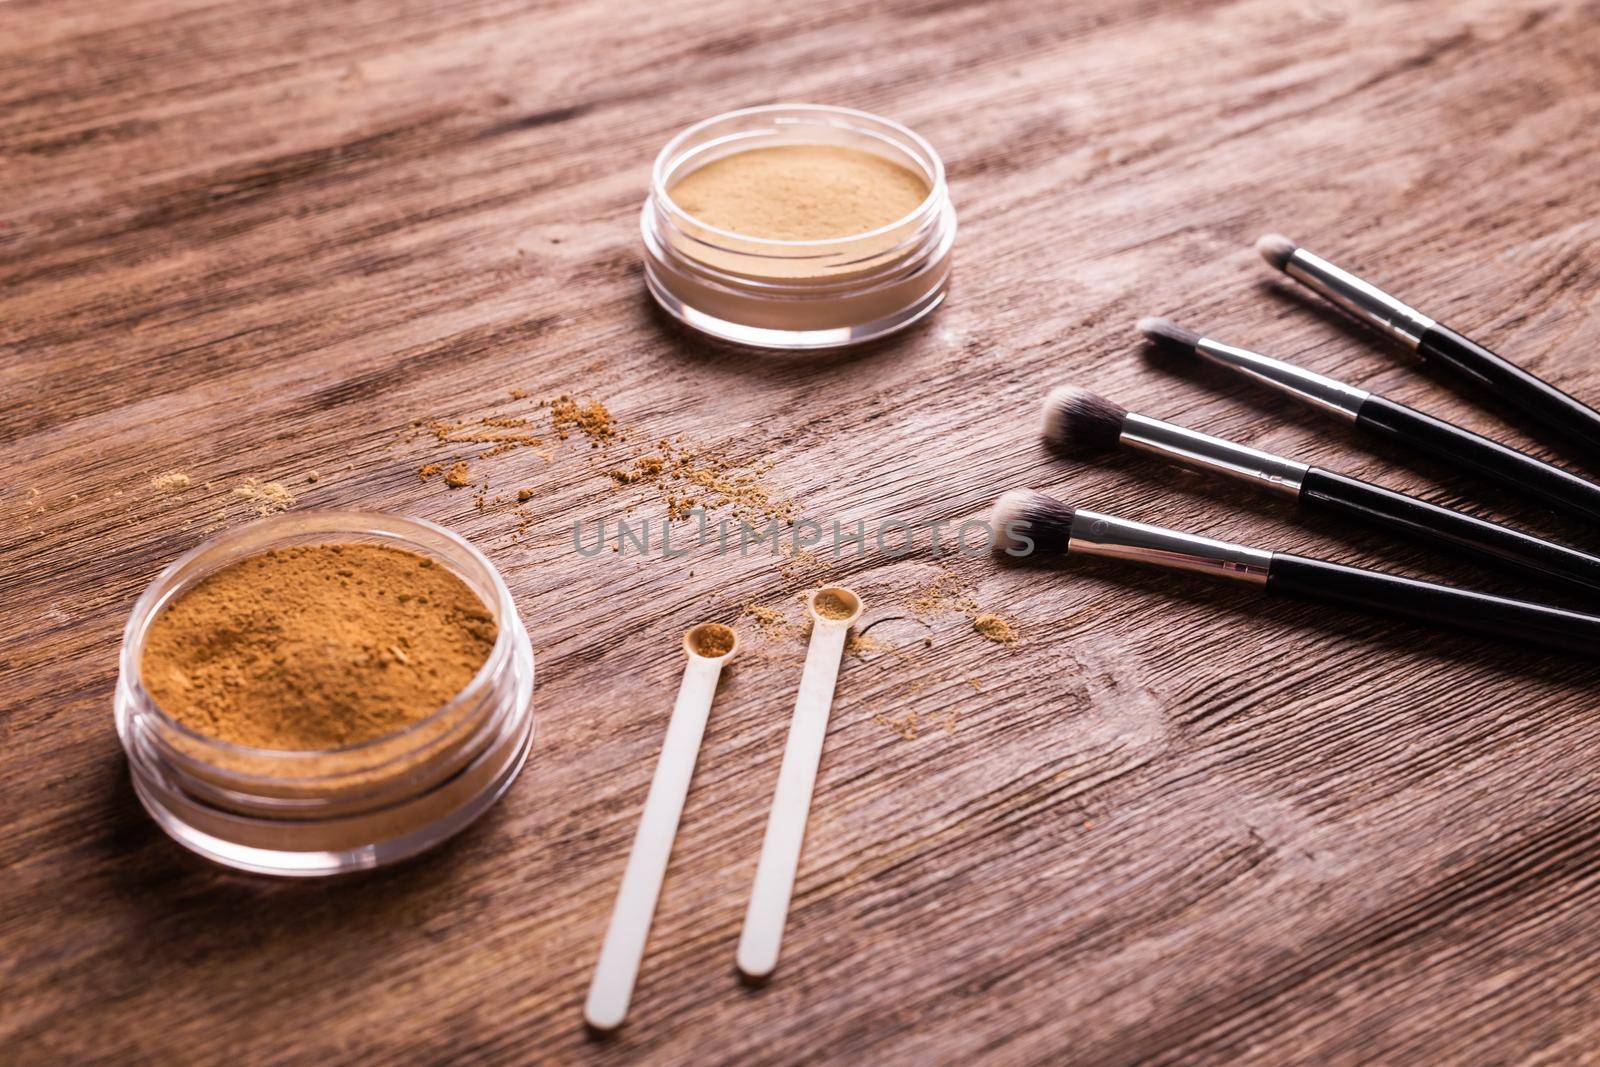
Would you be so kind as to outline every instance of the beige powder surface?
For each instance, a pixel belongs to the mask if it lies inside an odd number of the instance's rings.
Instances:
[[[752,237],[781,240],[817,240],[858,235],[895,222],[915,209],[928,195],[929,185],[921,175],[876,154],[845,146],[796,144],[746,150],[718,159],[686,175],[669,189],[671,198],[683,211],[717,228]]]

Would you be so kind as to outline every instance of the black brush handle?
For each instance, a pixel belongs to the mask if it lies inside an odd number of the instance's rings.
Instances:
[[[1344,475],[1313,467],[1303,477],[1300,500],[1311,507],[1343,514],[1423,540],[1463,550],[1487,562],[1527,572],[1540,577],[1573,581],[1600,590],[1600,558],[1523,532]]]
[[[1429,453],[1455,467],[1463,467],[1506,486],[1539,497],[1545,501],[1591,520],[1600,520],[1600,485],[1509,447],[1373,393],[1362,404],[1356,416],[1357,426],[1405,445]]]
[[[1284,596],[1401,617],[1452,629],[1486,635],[1517,643],[1588,654],[1600,651],[1600,618],[1542,605],[1514,600],[1298,556],[1274,553],[1268,568],[1267,590]]]
[[[1487,389],[1537,419],[1536,430],[1552,430],[1582,447],[1586,459],[1600,458],[1600,414],[1567,393],[1446,326],[1435,325],[1420,337],[1417,353],[1426,360],[1443,364]]]

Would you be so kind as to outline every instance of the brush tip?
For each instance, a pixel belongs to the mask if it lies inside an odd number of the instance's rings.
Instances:
[[[1146,317],[1140,319],[1137,325],[1140,332],[1150,339],[1190,349],[1194,348],[1202,339],[1200,334],[1177,325],[1168,319],[1160,317]]]
[[[1128,413],[1126,409],[1092,391],[1074,386],[1062,386],[1051,391],[1044,402],[1042,410],[1042,433],[1047,442],[1056,447],[1074,453],[1096,453],[1106,451],[1117,445]]]
[[[1263,235],[1257,241],[1255,247],[1264,260],[1276,269],[1283,270],[1298,247],[1294,242],[1280,234]]]
[[[990,516],[995,549],[1011,556],[1026,556],[1038,551],[1063,552],[1067,550],[1076,509],[1048,495],[1028,490],[1013,490],[1003,494],[995,503]]]

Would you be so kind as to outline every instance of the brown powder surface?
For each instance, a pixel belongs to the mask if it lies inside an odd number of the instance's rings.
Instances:
[[[928,196],[930,186],[920,174],[872,152],[838,145],[796,144],[744,150],[719,158],[685,175],[669,191],[670,198],[689,215],[719,229],[756,238],[782,240],[818,240],[858,235],[894,223],[914,210]]]
[[[858,609],[857,602],[846,596],[833,590],[825,590],[814,596],[813,603],[818,615],[831,620],[841,620],[850,618]]]
[[[458,461],[445,474],[444,479],[446,486],[453,488],[463,488],[471,483],[471,471],[468,463],[464,461]]]
[[[497,624],[479,597],[447,567],[414,553],[376,544],[297,545],[248,557],[211,574],[172,603],[150,626],[141,662],[142,681],[158,705],[179,723],[210,737],[252,747],[286,750],[325,749],[355,744],[391,734],[431,714],[461,691],[485,661],[497,637]]]
[[[735,646],[735,632],[730,628],[720,624],[708,623],[696,627],[691,633],[690,644],[694,651],[702,657],[715,658],[723,656],[732,651]]]

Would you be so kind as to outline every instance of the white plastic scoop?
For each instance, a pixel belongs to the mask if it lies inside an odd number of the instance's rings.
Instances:
[[[706,622],[686,632],[683,643],[688,659],[677,697],[585,1005],[585,1021],[597,1030],[608,1031],[620,1025],[627,1013],[659,893],[722,667],[738,648],[737,634],[730,627]]]
[[[760,980],[769,976],[777,964],[810,805],[847,632],[864,609],[860,598],[848,589],[832,586],[812,593],[807,606],[814,625],[753,886],[737,951],[737,967],[745,977]]]

